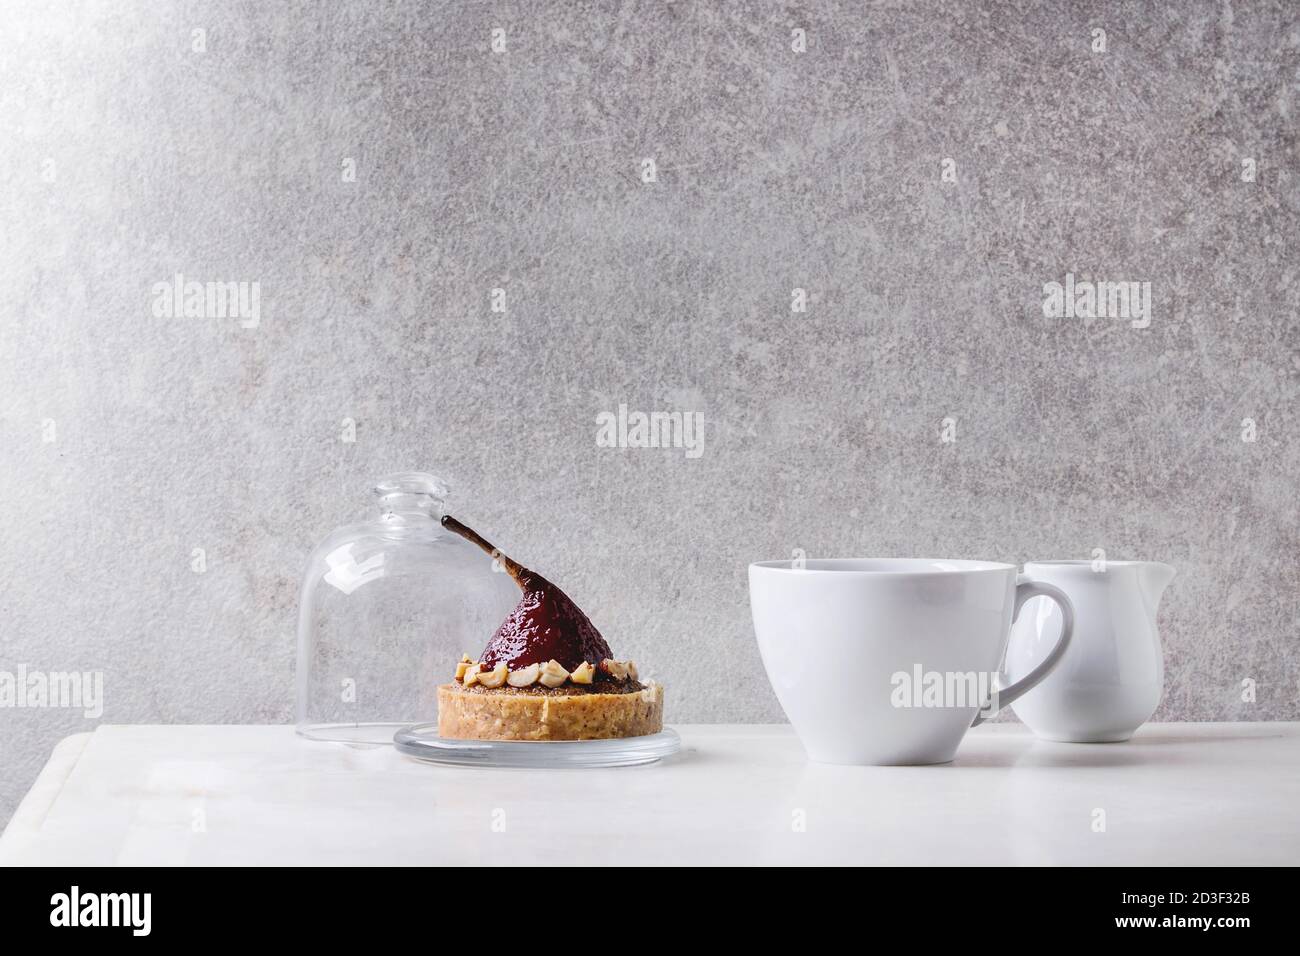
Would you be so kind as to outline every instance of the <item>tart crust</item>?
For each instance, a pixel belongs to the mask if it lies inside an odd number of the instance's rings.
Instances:
[[[606,692],[607,685],[595,685],[597,689],[554,693],[545,688],[465,688],[456,682],[438,686],[438,727],[440,737],[459,739],[534,741],[604,739],[640,736],[662,732],[663,688],[657,684],[622,688],[617,692]]]

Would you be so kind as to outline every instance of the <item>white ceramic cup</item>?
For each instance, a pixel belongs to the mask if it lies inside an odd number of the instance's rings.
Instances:
[[[1049,584],[1025,580],[1013,565],[978,561],[915,559],[812,559],[760,562],[749,565],[751,609],[760,653],[775,693],[812,760],[825,763],[879,765],[930,764],[951,761],[966,730],[1032,688],[1050,672],[1067,648],[1073,628],[1073,610],[1064,593]],[[1045,595],[1059,605],[1064,624],[1055,647],[1032,672],[1008,687],[997,679],[1006,649],[1011,622],[1026,600]],[[995,692],[991,700],[977,698],[990,686]],[[936,674],[942,687],[934,695]]]

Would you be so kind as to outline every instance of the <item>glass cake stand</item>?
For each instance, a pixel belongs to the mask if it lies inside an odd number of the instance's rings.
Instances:
[[[401,729],[393,737],[394,744],[400,752],[424,761],[448,766],[549,769],[586,769],[642,765],[656,762],[680,751],[680,737],[669,727],[657,734],[623,738],[576,741],[489,741],[442,738],[438,736],[436,723],[422,723]]]

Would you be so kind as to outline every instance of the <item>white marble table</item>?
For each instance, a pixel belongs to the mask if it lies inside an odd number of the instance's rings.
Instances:
[[[985,725],[970,734],[952,765],[923,768],[857,768],[809,764],[788,726],[679,726],[684,753],[661,765],[600,771],[526,771],[442,768],[417,762],[389,748],[363,749],[304,741],[280,726],[107,726],[63,741],[0,840],[0,864],[598,864],[602,863],[1129,864],[1300,864],[1300,723],[1148,725],[1128,744],[1070,745],[1037,741],[1018,725]]]

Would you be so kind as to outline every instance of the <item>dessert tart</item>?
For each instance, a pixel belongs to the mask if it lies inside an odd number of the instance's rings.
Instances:
[[[488,552],[521,588],[522,598],[476,659],[465,654],[455,668],[455,680],[438,687],[438,734],[442,738],[505,741],[569,741],[634,737],[660,733],[663,728],[663,687],[652,682],[642,683],[634,662],[616,660],[604,638],[577,605],[559,587],[498,551],[483,538],[451,516],[443,516],[442,525]]]

